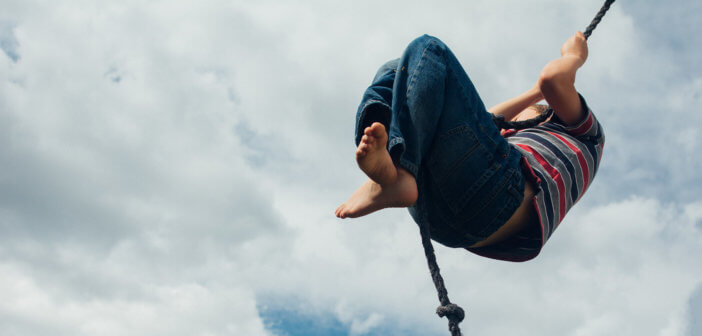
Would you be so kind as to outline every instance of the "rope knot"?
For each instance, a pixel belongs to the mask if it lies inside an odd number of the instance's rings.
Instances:
[[[450,321],[454,321],[459,324],[465,317],[465,313],[463,309],[459,306],[450,302],[449,304],[440,306],[437,308],[436,313],[441,317],[447,317]]]

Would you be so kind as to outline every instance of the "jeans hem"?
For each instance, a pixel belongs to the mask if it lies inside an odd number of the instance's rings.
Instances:
[[[419,169],[418,165],[409,160],[405,158],[405,142],[404,138],[398,136],[394,136],[388,143],[388,150],[394,162],[399,166],[407,170],[416,178],[419,172]]]
[[[386,132],[389,132],[390,106],[386,103],[382,101],[373,99],[366,102],[361,109],[359,117],[357,121],[355,141],[357,147],[359,145],[365,128],[371,125],[372,123],[377,121],[382,123],[386,129]],[[377,115],[380,111],[384,111],[386,115]],[[373,118],[373,120],[366,121],[369,118]],[[374,111],[376,115],[371,115],[370,116]]]

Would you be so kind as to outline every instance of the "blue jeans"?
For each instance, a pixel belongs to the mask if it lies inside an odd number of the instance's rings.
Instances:
[[[419,194],[416,204],[409,208],[410,214],[419,225],[429,224],[432,239],[449,247],[468,247],[486,238],[502,226],[519,206],[523,198],[525,183],[520,164],[521,154],[500,135],[471,81],[449,48],[437,38],[425,35],[411,42],[400,59],[388,62],[379,69],[371,85],[365,92],[356,117],[356,145],[360,142],[364,128],[377,121],[383,123],[388,131],[388,149],[395,164],[409,171],[416,178]]]

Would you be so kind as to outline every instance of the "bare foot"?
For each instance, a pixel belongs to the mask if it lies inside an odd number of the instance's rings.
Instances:
[[[364,130],[364,135],[356,151],[356,160],[361,170],[373,181],[381,185],[392,184],[397,178],[397,169],[392,161],[386,146],[388,139],[388,134],[383,124],[376,122]]]
[[[408,207],[414,204],[418,196],[416,181],[413,175],[401,168],[397,170],[397,177],[394,183],[382,185],[370,180],[366,182],[343,204],[336,209],[335,213],[338,218],[354,218],[366,215],[375,211],[390,207]]]

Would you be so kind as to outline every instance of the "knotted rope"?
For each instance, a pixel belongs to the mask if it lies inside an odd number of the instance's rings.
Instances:
[[[437,263],[433,246],[431,242],[429,224],[425,221],[419,224],[420,230],[421,238],[431,276],[437,291],[438,297],[441,304],[437,309],[436,312],[439,317],[447,317],[449,330],[452,336],[462,336],[460,329],[458,325],[465,317],[465,311],[459,306],[450,302],[439,267]],[[534,119],[516,122],[511,122],[505,121],[503,116],[497,116],[493,118],[499,128],[505,128],[512,129],[516,125],[522,128],[534,127],[551,116],[553,110],[549,108],[539,116]],[[606,0],[603,6],[589,25],[584,33],[586,40],[591,34],[615,0]]]
[[[452,336],[462,336],[458,324],[464,319],[465,315],[464,310],[459,306],[450,302],[439,267],[436,260],[433,246],[430,239],[429,225],[425,222],[419,225],[422,242],[427,260],[428,265],[432,279],[436,288],[441,305],[437,308],[436,312],[439,317],[448,317],[449,330]]]

